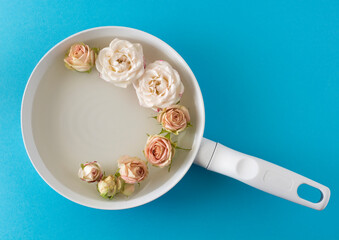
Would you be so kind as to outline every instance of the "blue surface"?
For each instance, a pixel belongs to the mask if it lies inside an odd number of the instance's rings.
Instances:
[[[159,239],[269,239],[339,239],[338,217],[339,209],[337,197],[339,182],[339,1],[334,1],[182,1],[61,1],[0,1],[0,44],[1,48],[0,67],[0,180],[0,239],[117,239],[136,238]],[[137,28],[158,36],[177,50],[190,65],[200,84],[204,96],[206,111],[206,123],[205,136],[240,151],[257,156],[295,171],[330,187],[333,194],[328,207],[321,212],[303,207],[264,193],[224,176],[193,166],[180,183],[164,196],[146,205],[133,209],[121,211],[106,211],[91,209],[76,204],[55,193],[36,173],[25,152],[20,129],[20,104],[25,85],[32,70],[42,56],[59,41],[81,30],[105,25],[117,25]]]

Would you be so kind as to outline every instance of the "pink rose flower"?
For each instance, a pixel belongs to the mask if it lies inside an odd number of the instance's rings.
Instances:
[[[103,175],[102,173],[101,166],[96,161],[88,163],[82,164],[81,163],[81,168],[79,169],[78,174],[79,178],[83,180],[84,181],[91,183],[93,182],[100,181]]]
[[[165,137],[158,135],[153,135],[148,138],[144,151],[145,156],[148,161],[153,165],[162,168],[171,164],[172,158],[174,155],[174,149],[170,140]]]
[[[119,172],[121,177],[126,183],[131,184],[138,183],[145,179],[148,175],[148,169],[145,161],[143,161],[137,157],[123,156],[118,161]]]
[[[67,68],[75,70],[79,72],[87,72],[91,70],[91,69],[94,65],[96,57],[96,54],[94,50],[89,47],[89,46],[82,43],[80,43],[72,45],[67,55],[64,59],[65,65]]]
[[[171,132],[177,135],[178,135],[178,133],[186,129],[190,120],[190,116],[188,111],[186,107],[179,105],[173,105],[171,106],[166,108],[158,115],[157,119],[162,125],[163,129],[169,132]]]

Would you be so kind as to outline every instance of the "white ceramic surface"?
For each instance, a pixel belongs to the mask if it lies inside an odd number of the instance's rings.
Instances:
[[[52,188],[65,197],[73,201],[86,206],[103,209],[121,209],[133,207],[146,203],[162,195],[172,188],[184,175],[192,164],[199,147],[204,128],[204,108],[202,96],[197,82],[189,67],[176,51],[159,39],[147,33],[135,29],[120,27],[100,27],[78,33],[62,41],[53,48],[43,57],[34,70],[28,82],[23,99],[22,110],[22,128],[25,145],[31,161],[41,176]],[[178,150],[174,159],[170,173],[165,169],[150,167],[150,177],[138,187],[136,192],[129,198],[119,197],[113,201],[101,198],[97,192],[95,184],[87,184],[77,178],[77,172],[81,163],[96,160],[100,162],[107,174],[115,172],[117,159],[125,154],[144,158],[142,153],[147,137],[146,133],[153,134],[160,132],[160,125],[151,117],[157,115],[153,110],[140,107],[133,86],[129,86],[127,89],[119,88],[100,79],[95,68],[90,74],[71,71],[64,67],[63,59],[66,51],[73,43],[84,42],[90,46],[102,48],[108,45],[115,37],[141,43],[143,47],[147,63],[161,59],[167,61],[179,72],[186,90],[180,102],[189,108],[194,126],[180,135],[179,140],[180,145],[188,148],[192,147],[191,151]]]

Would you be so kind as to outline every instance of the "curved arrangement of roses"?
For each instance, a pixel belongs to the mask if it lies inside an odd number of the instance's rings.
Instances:
[[[101,196],[105,198],[112,199],[118,192],[128,197],[134,192],[136,183],[139,184],[148,177],[148,162],[153,166],[162,168],[167,167],[169,172],[176,148],[183,149],[178,147],[176,143],[171,141],[171,134],[177,135],[191,125],[189,112],[186,107],[178,104],[184,92],[184,86],[181,81],[179,74],[168,62],[161,60],[156,61],[146,66],[143,50],[141,44],[135,43],[115,38],[107,47],[100,50],[96,48],[91,48],[87,45],[83,43],[78,43],[71,46],[64,59],[65,65],[68,69],[74,70],[80,72],[90,72],[94,66],[100,74],[100,78],[119,87],[125,88],[131,84],[134,86],[139,102],[142,107],[151,108],[158,113],[156,119],[162,126],[162,131],[158,134],[149,136],[143,150],[146,162],[136,157],[122,156],[118,161],[118,169],[114,175],[105,176],[101,167],[97,161],[82,163],[78,173],[79,178],[89,183],[97,182],[97,189]]]

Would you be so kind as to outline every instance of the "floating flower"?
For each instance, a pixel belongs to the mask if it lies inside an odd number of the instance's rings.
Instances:
[[[133,184],[125,184],[123,190],[120,192],[126,196],[130,196],[135,190],[135,185]]]
[[[95,161],[87,163],[84,164],[81,164],[81,168],[79,169],[78,174],[79,178],[85,181],[90,183],[98,181],[102,178],[103,174],[102,173],[101,166]]]
[[[119,192],[126,196],[130,196],[135,190],[135,185],[133,184],[129,184],[124,181],[120,175],[120,173],[119,172],[116,178],[117,189],[117,193]]]
[[[113,84],[119,87],[125,88],[133,81],[141,77],[144,72],[144,60],[142,46],[137,43],[134,44],[128,41],[116,38],[110,43],[109,47],[104,48],[99,52],[98,57],[96,63],[96,68],[100,73],[100,77],[104,80]]]
[[[181,81],[178,73],[168,62],[159,60],[154,62],[150,64],[146,67],[144,75],[133,83],[141,106],[149,108],[152,108],[156,110],[165,108],[178,102],[180,99],[184,91],[184,86]]]
[[[178,133],[186,129],[186,128],[189,124],[190,120],[190,116],[188,111],[186,107],[179,105],[173,105],[171,106],[163,109],[163,111],[158,115],[157,119],[162,125],[163,129],[169,132],[171,132],[177,135],[178,135]]]
[[[138,183],[145,179],[148,175],[148,169],[146,163],[140,159],[136,157],[130,157],[126,155],[126,156],[121,157],[118,161],[119,172],[121,177],[126,183],[131,184]]]
[[[113,175],[109,175],[109,176],[102,178],[99,182],[97,186],[97,188],[100,194],[103,198],[107,198],[112,199],[115,195],[117,192],[118,187],[116,181],[115,177]]]
[[[175,150],[172,146],[171,140],[167,138],[159,135],[152,135],[154,136],[149,136],[144,151],[145,156],[148,161],[153,165],[162,168],[166,166],[170,165],[171,162],[174,155]]]
[[[116,177],[115,179],[117,187],[117,192],[119,192],[124,189],[125,182],[124,181],[121,177]]]
[[[79,72],[90,72],[91,69],[94,65],[96,57],[96,49],[92,49],[87,45],[83,43],[79,43],[72,45],[69,51],[64,59],[65,65],[67,68],[78,71]]]

